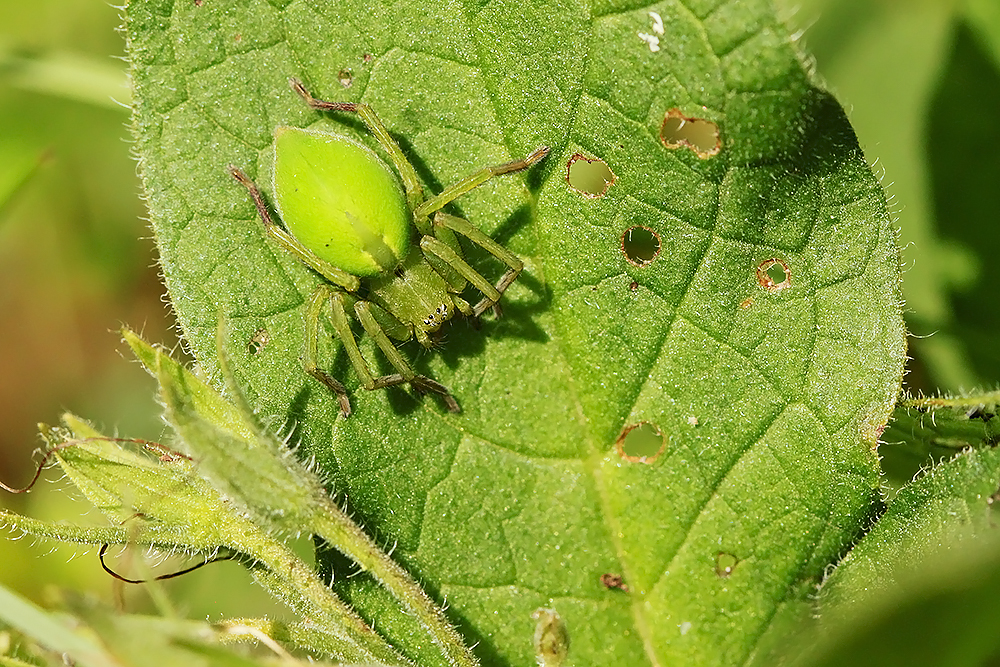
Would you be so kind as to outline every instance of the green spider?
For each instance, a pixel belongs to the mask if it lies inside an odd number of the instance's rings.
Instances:
[[[319,317],[329,303],[331,323],[365,389],[371,390],[408,383],[419,393],[440,394],[450,412],[460,412],[459,405],[446,387],[431,378],[416,374],[390,339],[405,341],[415,337],[426,349],[433,344],[432,335],[458,312],[473,319],[497,305],[502,294],[516,279],[524,267],[520,259],[466,220],[440,211],[445,205],[498,175],[525,170],[543,159],[550,149],[541,146],[525,158],[478,171],[433,197],[426,198],[413,168],[372,108],[364,103],[328,102],[313,97],[300,80],[290,79],[291,86],[313,110],[356,113],[386,152],[395,172],[374,152],[347,136],[289,127],[276,128],[273,198],[285,230],[274,222],[259,188],[241,169],[229,165],[231,175],[248,190],[269,237],[327,280],[314,291],[305,316],[306,350],[302,361],[305,371],[336,394],[344,417],[352,412],[346,386],[318,366]],[[465,261],[456,235],[461,235],[493,255],[508,267],[494,286]],[[362,355],[349,323],[351,311],[397,372],[377,377]],[[474,307],[460,296],[470,282],[484,296]]]

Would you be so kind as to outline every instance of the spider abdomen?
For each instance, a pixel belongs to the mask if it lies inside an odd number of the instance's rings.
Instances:
[[[286,227],[303,245],[325,261],[356,276],[374,276],[394,269],[408,253],[411,241],[411,216],[397,175],[372,150],[345,136],[290,127],[279,127],[275,132],[275,157],[274,182],[275,204]]]

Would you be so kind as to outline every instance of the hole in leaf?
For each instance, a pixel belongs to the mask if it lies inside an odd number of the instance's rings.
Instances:
[[[674,108],[667,112],[661,127],[660,136],[661,141],[668,149],[688,148],[695,152],[702,160],[719,153],[722,145],[718,127],[714,122],[699,118],[684,116],[679,109]]]
[[[787,288],[791,286],[791,272],[789,266],[784,260],[773,258],[761,262],[758,266],[756,272],[758,282],[762,287],[770,292],[775,293]]]
[[[266,329],[261,328],[256,332],[247,345],[249,354],[254,355],[258,354],[269,342],[269,335]]]
[[[784,270],[777,264],[773,264],[765,271],[770,282],[778,284],[786,280],[786,275]]]
[[[570,187],[585,197],[596,198],[604,196],[617,177],[615,175],[604,161],[598,158],[589,158],[577,152],[570,159],[567,164],[567,181]]]
[[[569,646],[569,636],[565,623],[561,617],[554,609],[544,608],[537,608],[530,617],[537,621],[533,639],[536,662],[540,667],[561,667],[566,657]]]
[[[353,74],[350,69],[341,69],[338,74],[338,79],[342,86],[346,88],[350,87],[353,82]]]
[[[716,574],[721,578],[725,578],[729,577],[739,561],[734,555],[722,552],[717,554],[716,563]]]
[[[616,442],[616,448],[620,456],[628,461],[650,464],[658,458],[665,448],[665,438],[657,426],[648,422],[640,422],[627,427],[621,434]]]
[[[635,292],[638,290],[639,285],[637,281],[632,281],[629,286],[630,291]]]
[[[621,243],[622,251],[629,262],[636,266],[645,266],[652,262],[660,252],[661,245],[659,236],[651,229],[641,226],[632,226],[623,233]]]
[[[610,589],[616,589],[625,592],[629,592],[629,587],[624,582],[622,575],[610,573],[606,573],[601,575],[600,581],[605,588]]]

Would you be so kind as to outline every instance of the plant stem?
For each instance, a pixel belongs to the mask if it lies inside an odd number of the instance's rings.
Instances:
[[[326,500],[313,517],[312,528],[314,532],[370,573],[421,623],[441,649],[448,662],[455,667],[479,667],[478,660],[464,642],[462,637],[446,619],[442,610],[409,575],[406,571],[372,541],[370,537],[331,500]]]

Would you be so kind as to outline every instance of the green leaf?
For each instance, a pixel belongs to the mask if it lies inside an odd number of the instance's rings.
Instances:
[[[260,583],[311,623],[314,642],[309,648],[343,660],[403,664],[402,658],[334,595],[313,570],[267,530],[271,522],[254,523],[240,508],[256,506],[241,496],[227,497],[199,477],[192,459],[153,443],[104,437],[76,417],[66,416],[65,421],[71,433],[43,427],[43,434],[66,474],[89,500],[117,524],[113,529],[51,524],[0,511],[1,524],[34,535],[94,544],[126,543],[213,557],[223,549],[242,558]],[[174,426],[195,455],[205,450],[204,442],[214,439],[230,445],[231,452],[250,449],[227,430],[216,427],[191,407],[198,402],[212,403],[210,390],[173,362],[169,362],[174,374],[160,373]],[[144,344],[132,334],[129,341],[162,370],[166,355]],[[125,446],[139,444],[161,455],[157,460]],[[271,457],[279,460],[264,468],[274,471],[290,455],[274,453]],[[301,484],[306,490],[319,488],[313,479]],[[465,648],[454,638],[450,645],[460,654]],[[301,499],[298,488],[291,488],[288,495],[297,500]],[[239,478],[227,488],[240,490]],[[317,531],[339,544],[328,531]],[[369,551],[378,551],[366,540]],[[214,404],[223,403],[216,394]]]
[[[820,597],[824,623],[799,637],[794,644],[802,665],[905,665],[910,664],[973,665],[993,664],[1000,647],[994,627],[988,620],[998,592],[996,525],[993,509],[1000,483],[1000,449],[966,451],[903,488],[870,533],[864,536],[824,585]]]
[[[326,498],[321,485],[291,454],[277,438],[240,414],[239,410],[162,350],[151,346],[133,332],[126,330],[123,337],[147,368],[159,381],[167,418],[177,431],[186,452],[198,462],[199,469],[226,498],[235,503],[258,524],[277,534],[297,531],[308,525],[317,503]]]
[[[429,637],[440,649],[450,664],[458,667],[474,665],[474,659],[442,613],[407,574],[375,545],[373,541],[329,498],[319,482],[270,431],[263,427],[245,405],[239,387],[234,387],[225,354],[219,357],[232,392],[237,394],[237,406],[230,405],[216,392],[161,350],[153,347],[127,329],[124,338],[151,372],[157,376],[168,419],[203,472],[230,503],[240,506],[259,526],[278,536],[306,531],[321,538],[375,577],[420,625],[417,633],[423,642]],[[257,573],[258,580],[303,614],[329,613],[335,629],[344,626],[348,633],[359,631],[359,623],[312,578],[299,571],[288,575],[287,554],[272,555],[281,550],[263,540],[240,542],[238,549],[270,567],[270,573]],[[291,569],[301,570],[301,565],[294,559]],[[236,530],[251,536],[253,532],[241,527]],[[276,559],[285,566],[274,567]]]
[[[939,466],[900,490],[874,528],[864,536],[824,584],[821,599],[824,605],[840,614],[848,613],[851,605],[863,606],[892,587],[895,574],[943,547],[959,550],[970,537],[990,531],[994,526],[990,510],[1000,483],[1000,449],[966,451],[945,464]]]
[[[924,568],[908,577],[901,588],[889,594],[888,598],[860,610],[851,621],[814,647],[809,660],[791,664],[815,667],[845,665],[889,667],[915,665],[939,665],[976,667],[995,664],[1000,648],[991,613],[1000,590],[996,544],[991,544],[993,553],[979,545],[971,545],[971,553],[950,552],[947,558],[936,558]]]
[[[939,126],[928,122],[928,112],[948,56],[952,25],[961,3],[919,1],[904,4],[872,3],[865,0],[807,0],[803,3],[779,0],[789,10],[803,8],[794,18],[805,34],[805,43],[815,55],[819,71],[851,114],[851,120],[869,161],[887,188],[892,214],[900,228],[903,264],[906,268],[904,286],[908,326],[916,335],[910,342],[910,353],[929,377],[914,372],[907,380],[928,392],[939,387],[953,392],[982,382],[960,343],[952,334],[955,315],[948,292],[969,276],[968,254],[951,243],[943,243],[936,228],[928,148],[947,141]]]
[[[737,664],[756,656],[800,611],[825,571],[866,527],[879,505],[875,444],[899,391],[904,356],[897,251],[884,197],[837,102],[811,82],[794,45],[766,2],[561,3],[545,6],[514,2],[322,3],[135,0],[127,12],[138,152],[168,288],[189,344],[208,377],[223,384],[215,336],[220,315],[229,322],[222,348],[252,406],[286,428],[369,530],[448,607],[485,664],[531,664],[538,608],[552,609],[566,622],[570,664]],[[403,345],[418,370],[449,386],[464,412],[450,416],[432,396],[419,400],[398,388],[364,393],[339,346],[323,341],[320,358],[349,389],[355,413],[345,421],[333,396],[302,373],[303,310],[319,278],[267,241],[246,193],[224,170],[235,163],[268,189],[273,127],[314,125],[376,145],[352,119],[309,112],[286,83],[300,76],[318,97],[372,104],[433,193],[482,166],[522,156],[543,143],[554,148],[540,169],[494,182],[456,201],[458,212],[524,259],[528,268],[505,295],[503,320],[452,323],[442,348],[429,356]],[[441,660],[401,636],[410,623],[363,576],[344,581],[359,608],[421,665]],[[666,147],[660,129],[672,111],[717,125],[720,152]],[[603,196],[586,196],[566,183],[567,165],[577,153],[604,161],[616,177]],[[662,436],[663,451],[621,456],[617,440],[643,421]],[[628,262],[622,239],[636,225],[659,236],[660,252],[650,262]],[[384,359],[365,338],[362,352],[385,372]],[[623,587],[602,585],[602,575],[623,575]]]
[[[4,625],[15,628],[49,649],[63,654],[70,659],[84,667],[114,667],[117,663],[104,649],[85,634],[71,628],[66,624],[54,618],[43,610],[4,587],[0,587],[0,620]]]
[[[211,624],[207,622],[124,614],[100,607],[91,601],[79,599],[70,600],[74,615],[52,613],[41,609],[0,586],[0,624],[17,630],[30,640],[29,647],[40,657],[49,657],[48,665],[64,664],[67,659],[85,667],[157,667],[184,666],[249,667],[271,665],[290,667],[298,665],[330,665],[312,660],[296,660],[251,624],[237,622]],[[266,648],[254,655],[236,642],[261,641],[266,642]],[[0,665],[19,667],[32,664],[0,656]]]
[[[104,437],[84,422],[70,414],[63,417],[71,433],[55,429],[43,429],[42,433],[66,475],[93,505],[117,524],[127,523],[132,532],[131,541],[146,545],[181,546],[188,550],[210,554],[221,545],[240,540],[246,527],[233,510],[226,507],[225,500],[194,475],[191,461],[170,454],[164,449],[142,451],[141,444]],[[153,452],[166,456],[163,460],[154,459]],[[226,523],[216,523],[219,516],[227,517]]]

